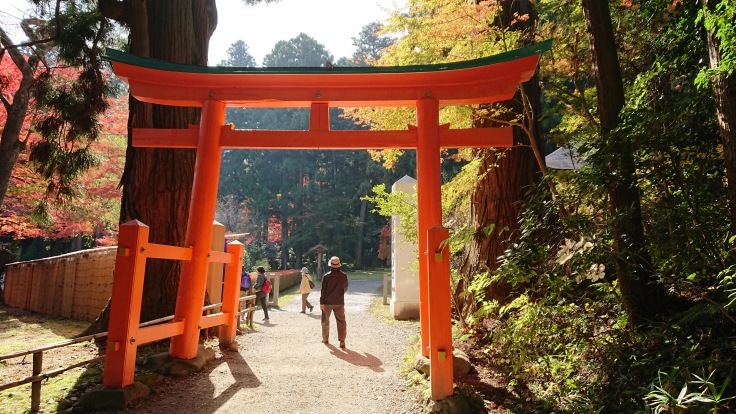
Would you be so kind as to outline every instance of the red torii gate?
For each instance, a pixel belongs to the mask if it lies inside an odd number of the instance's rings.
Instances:
[[[184,129],[134,129],[132,141],[135,147],[176,148],[197,148],[191,206],[197,206],[196,213],[190,212],[186,232],[186,252],[178,289],[174,322],[157,330],[171,339],[170,356],[188,360],[196,357],[202,311],[210,252],[211,227],[214,217],[222,148],[294,149],[416,149],[417,163],[421,352],[430,359],[430,385],[432,399],[439,400],[453,394],[449,251],[443,242],[450,236],[442,225],[439,150],[444,147],[507,147],[512,145],[512,128],[454,129],[439,124],[439,106],[490,103],[511,99],[519,83],[528,80],[534,73],[541,53],[549,49],[551,40],[487,58],[448,64],[357,68],[232,68],[183,65],[146,58],[108,49],[106,53],[116,75],[130,85],[130,92],[138,101],[173,106],[202,107],[200,125]],[[110,331],[103,382],[106,388],[122,388],[132,383],[135,355],[134,338],[127,328],[137,325],[140,312],[140,292],[127,298],[113,292],[110,317]],[[357,107],[414,106],[417,110],[417,125],[404,130],[386,131],[331,131],[329,127],[329,107]],[[297,131],[235,130],[225,123],[225,106],[248,107],[310,107],[310,130]],[[223,314],[220,320],[231,329],[234,317]]]

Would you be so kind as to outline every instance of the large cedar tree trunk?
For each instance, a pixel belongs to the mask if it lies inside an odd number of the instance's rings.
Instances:
[[[634,323],[648,319],[661,312],[665,305],[665,293],[661,284],[655,279],[645,239],[640,204],[640,197],[635,175],[635,165],[631,144],[627,142],[619,142],[605,147],[617,151],[608,168],[609,181],[608,185],[609,209],[612,219],[613,251],[616,274],[619,284],[625,310]],[[606,140],[612,139],[610,132],[620,123],[619,114],[624,105],[624,90],[608,2],[596,0],[582,0],[582,4],[593,62],[592,69],[597,84],[601,139]]]
[[[363,261],[364,245],[366,225],[367,215],[367,201],[362,199],[359,213],[356,245],[355,252],[355,261],[354,269],[363,269],[364,267]]]
[[[731,233],[736,234],[736,74],[732,72],[730,76],[721,75],[714,78],[712,84],[715,100],[719,127],[725,162],[730,212],[730,221]],[[714,69],[722,64],[723,57],[720,48],[720,40],[709,30],[707,36],[709,49],[710,65]],[[711,12],[721,0],[702,0],[703,6],[707,12]]]
[[[296,183],[296,187],[300,190],[296,191],[299,196],[296,205],[296,213],[292,219],[293,223],[293,227],[292,234],[301,236],[305,230],[305,188],[307,185],[306,175],[304,171],[304,167],[300,166]],[[295,269],[301,269],[303,266],[304,244],[304,237],[297,237],[298,240],[293,247],[295,258]]]
[[[281,239],[280,262],[280,269],[283,270],[287,269],[289,256],[288,251],[288,247],[287,243],[289,239],[289,220],[282,215],[280,215],[281,229]]]
[[[514,127],[513,135],[514,146],[505,150],[501,156],[491,149],[480,149],[475,151],[475,155],[483,160],[478,172],[480,179],[476,185],[472,194],[470,207],[471,225],[476,230],[474,235],[464,248],[460,272],[469,283],[475,275],[488,271],[494,271],[499,265],[498,258],[503,254],[518,227],[518,218],[525,193],[541,179],[540,168],[530,144],[530,139],[521,128]],[[531,1],[504,0],[500,2],[503,9],[499,17],[498,25],[514,30],[528,31],[528,35],[522,36],[529,43],[533,38],[533,32],[536,21],[536,12]],[[536,116],[540,109],[539,79],[536,75],[521,85],[529,100],[533,115],[531,119],[525,116],[522,121],[536,137],[539,137]],[[511,100],[499,104],[508,109],[504,121],[510,121],[518,115],[524,113],[521,92],[517,92]],[[494,282],[488,289],[488,293],[499,302],[504,302],[510,292],[509,285]],[[474,129],[500,126],[497,122],[486,117],[478,117],[473,124]],[[513,14],[530,15],[527,21],[517,21],[513,27],[509,27]],[[455,294],[457,301],[465,287],[466,283],[460,283]],[[471,299],[463,305],[464,311],[473,311],[474,307]]]
[[[356,235],[357,239],[355,251],[355,269],[362,269],[365,267],[364,262],[365,238],[367,226],[368,210],[368,204],[367,200],[362,200],[359,212],[357,233]],[[371,162],[366,164],[365,171],[365,177],[370,177]],[[360,194],[365,194],[369,192],[371,188],[360,189]],[[368,188],[370,184],[363,184]]]
[[[131,97],[129,112],[129,139],[124,173],[121,182],[123,192],[120,222],[123,223],[135,219],[150,227],[149,242],[177,246],[184,246],[186,229],[193,179],[195,150],[133,148],[131,144],[132,128],[186,128],[191,124],[199,124],[200,109],[144,104]],[[182,64],[207,65],[208,42],[217,24],[215,0],[100,0],[100,9],[104,16],[122,22],[130,28],[130,53]],[[154,259],[147,261],[140,321],[146,321],[174,314],[181,265],[179,261]],[[107,308],[86,332],[101,331],[107,329],[109,302]]]

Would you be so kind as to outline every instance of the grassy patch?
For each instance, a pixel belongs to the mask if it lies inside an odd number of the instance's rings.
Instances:
[[[345,272],[349,280],[362,279],[383,279],[383,276],[387,274],[390,276],[392,270],[388,269],[381,269],[379,270],[364,270]]]
[[[384,305],[382,296],[377,296],[379,297],[374,298],[369,307],[369,312],[376,317],[382,322],[392,324],[403,322],[404,321],[398,321],[393,318],[390,313],[390,305]]]
[[[69,339],[77,335],[89,326],[89,322],[54,318],[47,315],[31,314],[18,314],[6,308],[0,308],[0,355],[13,353]]]
[[[67,395],[84,374],[86,370],[83,368],[76,368],[56,377],[51,378],[43,382],[41,393],[41,401],[40,408],[41,412],[56,412],[64,407],[59,405],[59,401],[67,397]],[[4,391],[0,395],[0,413],[5,414],[11,414],[30,413],[31,393],[31,385],[27,384],[19,387]],[[96,382],[101,382],[101,374],[100,377]]]
[[[36,314],[9,308],[0,308],[0,355],[5,355],[59,342],[75,337],[88,326],[90,322],[55,318],[45,315]],[[76,388],[86,388],[86,384],[100,383],[102,375],[102,363],[98,362],[87,367],[76,368],[42,382],[40,410],[44,412],[55,412],[64,408],[58,405],[59,401],[70,396]],[[43,365],[45,372],[82,360],[91,359],[96,353],[96,347],[90,342],[73,345],[44,352]],[[31,383],[0,392],[0,414],[30,413],[31,393]],[[32,372],[32,355],[0,362],[0,383],[6,383],[30,376]]]
[[[279,304],[283,304],[287,303],[295,297],[298,296],[302,296],[299,292],[300,287],[300,283],[298,283],[286,289],[279,294]],[[271,308],[280,309],[280,306],[270,306]],[[315,280],[314,283],[317,285],[321,284]]]
[[[71,392],[77,387],[87,388],[82,384],[87,383],[100,384],[102,377],[102,361],[85,368],[76,368],[42,382],[40,410],[44,412],[56,412],[68,407],[62,406],[60,402],[69,397]],[[31,385],[27,384],[0,393],[0,414],[11,414],[30,413],[31,395]]]
[[[419,335],[414,335],[409,338],[407,347],[400,370],[401,375],[405,378],[408,388],[413,394],[417,400],[426,404],[430,399],[430,388],[429,380],[420,372],[415,369],[414,362],[419,353],[421,345],[421,339]]]

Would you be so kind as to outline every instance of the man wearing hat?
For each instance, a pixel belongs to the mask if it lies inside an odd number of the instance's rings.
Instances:
[[[340,260],[337,256],[333,256],[329,261],[329,265],[331,269],[324,277],[322,282],[320,300],[320,308],[322,312],[321,318],[323,343],[329,344],[329,324],[330,314],[334,312],[337,325],[338,339],[340,342],[340,348],[345,349],[346,326],[344,304],[344,295],[348,288],[348,281],[347,277],[340,269],[341,265]]]

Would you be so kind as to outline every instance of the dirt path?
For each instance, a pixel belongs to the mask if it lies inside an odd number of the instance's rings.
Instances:
[[[347,350],[337,348],[337,335],[333,317],[329,345],[321,344],[319,290],[312,291],[310,302],[316,306],[313,313],[300,314],[302,300],[298,295],[278,309],[271,310],[269,323],[260,322],[263,317],[262,310],[255,311],[256,330],[237,337],[240,348],[239,353],[227,352],[209,364],[202,372],[183,379],[169,379],[152,395],[125,411],[132,413],[152,413],[183,412],[197,414],[250,412],[255,413],[297,413],[302,414],[323,413],[358,414],[381,413],[410,413],[421,412],[420,408],[414,408],[413,397],[398,374],[407,345],[407,339],[419,331],[416,323],[391,324],[381,321],[371,314],[368,309],[372,301],[380,294],[381,279],[350,280],[350,288],[346,296]]]

